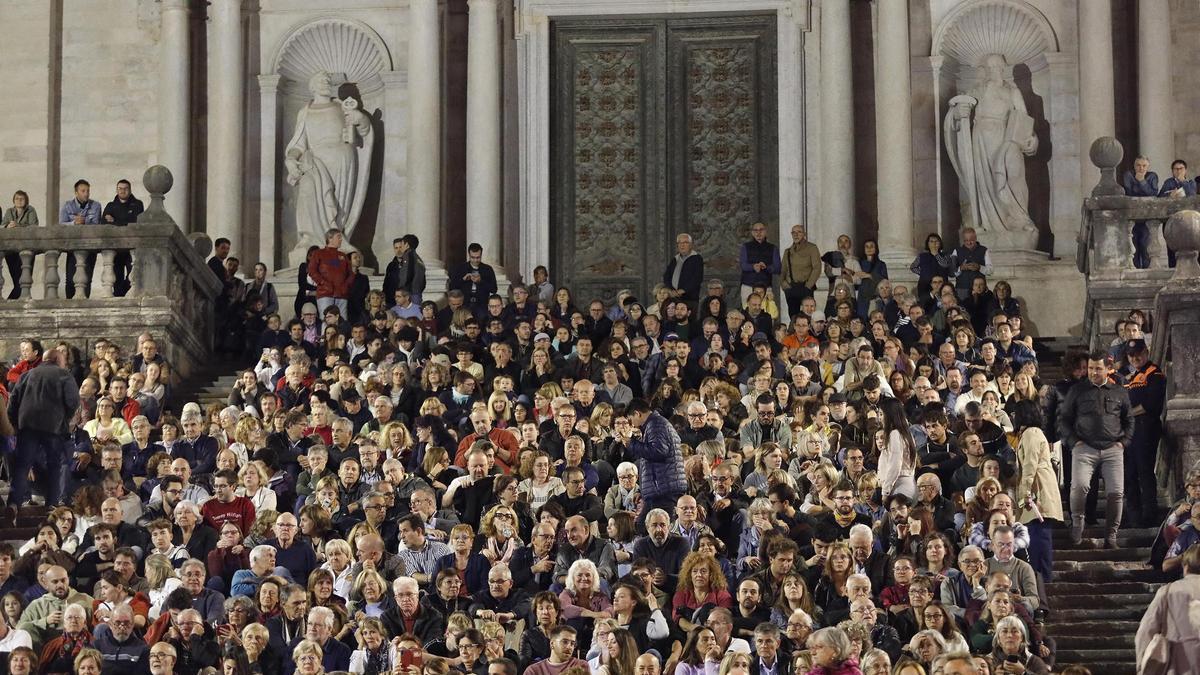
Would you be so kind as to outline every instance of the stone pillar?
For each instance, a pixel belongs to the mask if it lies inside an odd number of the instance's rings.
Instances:
[[[214,241],[221,236],[232,241],[233,254],[244,256],[241,246],[244,168],[243,155],[244,104],[243,97],[245,70],[242,36],[242,0],[211,0],[208,60],[208,110],[207,232]]]
[[[1170,24],[1170,10],[1168,0],[1139,0],[1137,9],[1138,23],[1137,43],[1138,47],[1137,67],[1138,85],[1137,105],[1139,132],[1139,146],[1136,154],[1147,156],[1161,178],[1169,175],[1169,167],[1174,158],[1174,142],[1172,122],[1172,101],[1171,72],[1162,59],[1162,52],[1171,45]]]
[[[824,169],[820,188],[821,198],[820,232],[815,232],[810,236],[824,250],[834,247],[837,233],[853,230],[855,194],[854,185],[854,119],[851,58],[851,40],[849,0],[822,0],[820,22],[821,146],[820,153],[824,160]]]
[[[277,268],[278,243],[276,233],[276,186],[278,153],[278,89],[281,78],[278,74],[258,75],[260,99],[260,131],[261,139],[259,201],[259,251],[257,261],[244,260],[243,267],[249,267],[255,262],[263,262],[271,273]]]
[[[1112,17],[1111,0],[1089,0],[1078,3],[1079,59],[1079,108],[1081,147],[1086,147],[1098,138],[1105,136],[1115,136],[1115,99],[1113,74]],[[1095,168],[1081,157],[1081,197],[1087,195],[1096,184],[1098,178]]]
[[[1173,451],[1165,457],[1169,470],[1169,497],[1183,493],[1184,478],[1189,471],[1200,468],[1200,398],[1195,397],[1200,388],[1200,361],[1192,357],[1200,348],[1200,286],[1200,266],[1197,262],[1197,252],[1200,248],[1200,212],[1185,210],[1173,214],[1164,227],[1166,242],[1177,254],[1178,263],[1172,278],[1161,288],[1155,299],[1154,318],[1157,326],[1153,334],[1152,359],[1167,371],[1168,389],[1165,416],[1165,432],[1171,441],[1168,445]]]
[[[440,37],[441,33],[438,0],[409,0],[409,15],[408,88],[409,120],[406,169],[407,177],[407,228],[420,239],[419,252],[426,264],[441,260],[441,146],[440,93],[441,71]]]
[[[175,177],[176,201],[172,208],[177,225],[185,232],[190,231],[190,134],[191,122],[190,99],[190,23],[191,19],[190,0],[162,0],[159,62],[158,113],[158,162],[170,168]]]
[[[912,116],[908,0],[876,0],[878,9],[876,99],[879,248],[882,253],[903,261],[911,259],[914,253],[912,227],[914,220]],[[840,185],[834,184],[831,188],[840,191]]]
[[[500,190],[501,156],[500,137],[500,64],[498,11],[497,0],[469,0],[468,64],[467,79],[467,133],[466,202],[467,240],[482,245],[485,259],[497,265],[501,259],[500,232],[501,199]]]

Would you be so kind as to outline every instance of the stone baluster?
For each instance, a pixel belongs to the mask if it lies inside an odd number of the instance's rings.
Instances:
[[[141,282],[142,272],[142,262],[141,257],[136,249],[129,250],[132,261],[129,273],[129,279],[130,289],[126,296],[133,297],[139,297],[142,293],[142,286]]]
[[[73,279],[70,280],[73,285],[74,293],[74,297],[78,298],[82,298],[86,297],[88,290],[87,284],[88,278],[86,266],[88,253],[87,251],[77,250],[68,253],[68,255],[73,255],[75,260],[75,271]]]
[[[43,257],[45,267],[43,276],[44,288],[44,299],[59,299],[59,286],[60,278],[58,266],[60,252],[56,250],[47,250]]]
[[[1148,233],[1147,252],[1150,257],[1150,269],[1161,270],[1168,269],[1168,261],[1166,245],[1163,233],[1165,221],[1161,220],[1151,220],[1146,222]]]
[[[19,255],[21,264],[21,270],[19,283],[20,287],[20,299],[27,299],[31,298],[32,277],[34,257],[34,252],[30,250],[22,250]]]
[[[110,298],[114,296],[115,275],[113,265],[115,251],[111,249],[107,249],[99,252],[97,259],[97,265],[100,269],[99,278],[100,284],[93,289],[92,297],[99,298]]]

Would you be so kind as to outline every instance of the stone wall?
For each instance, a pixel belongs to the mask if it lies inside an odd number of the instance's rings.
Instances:
[[[1196,3],[1189,0],[1171,0],[1171,18],[1172,44],[1163,47],[1161,58],[1164,67],[1170,67],[1172,74],[1172,92],[1174,104],[1175,155],[1188,161],[1193,168],[1190,173],[1194,176],[1200,164],[1200,120],[1196,113],[1200,108],[1200,54],[1195,47],[1200,37],[1200,17]],[[1169,173],[1169,158],[1155,163],[1161,178]]]
[[[155,89],[157,85],[158,5],[154,0],[91,0],[87,3],[63,0],[6,0],[0,3],[0,26],[4,26],[4,56],[0,61],[0,82],[4,82],[5,104],[0,107],[0,204],[8,206],[12,191],[25,189],[44,223],[57,218],[58,205],[70,196],[72,183],[82,176],[93,184],[93,197],[99,200],[111,199],[117,179],[124,177],[133,180],[135,194],[144,193],[137,178],[143,168],[155,160],[157,120]]]

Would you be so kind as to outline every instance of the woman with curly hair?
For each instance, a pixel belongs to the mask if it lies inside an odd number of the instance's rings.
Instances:
[[[541,450],[536,450],[532,464],[533,472],[532,477],[521,481],[518,486],[518,493],[524,495],[529,504],[531,509],[535,511],[548,502],[552,497],[565,492],[565,486],[559,477],[551,475],[552,462],[549,454]]]
[[[683,630],[691,630],[696,625],[691,621],[694,611],[707,604],[728,608],[732,607],[733,601],[727,589],[726,577],[716,559],[710,554],[694,552],[686,556],[681,566],[676,592],[672,600],[673,618]]]
[[[480,530],[473,547],[494,566],[498,563],[510,563],[515,552],[525,545],[518,530],[519,526],[517,512],[510,506],[498,504],[487,511],[480,520]],[[508,481],[514,480],[509,476]]]

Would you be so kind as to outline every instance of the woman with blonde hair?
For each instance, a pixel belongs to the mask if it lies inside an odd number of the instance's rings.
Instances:
[[[834,506],[832,496],[833,487],[841,480],[841,474],[829,460],[822,458],[819,462],[811,466],[809,473],[811,486],[799,508],[801,512],[808,514],[823,511],[833,511]]]
[[[445,447],[433,446],[426,449],[418,476],[428,481],[431,486],[437,490],[444,491],[452,480],[460,474],[459,470],[451,464],[449,453]]]
[[[277,510],[277,494],[268,486],[269,476],[265,464],[260,460],[254,460],[244,464],[238,473],[239,483],[236,494],[250,499],[254,506],[256,514],[269,510]]]
[[[437,559],[435,572],[430,576],[436,578],[438,572],[444,569],[453,569],[462,581],[460,595],[473,595],[487,589],[487,579],[491,564],[482,554],[473,552],[476,531],[468,524],[460,524],[453,527],[449,533],[448,542],[452,552]]]
[[[150,603],[150,608],[147,615],[151,621],[156,621],[161,614],[163,603],[168,595],[183,584],[176,574],[175,568],[165,556],[156,554],[148,556],[145,560],[145,575]]]
[[[380,617],[390,606],[391,597],[389,586],[381,574],[373,569],[364,569],[358,574],[353,585],[351,597],[356,599],[349,606],[349,615],[356,615],[361,612],[370,617]],[[331,574],[327,570],[325,574]]]
[[[720,664],[718,671],[718,675],[750,675],[752,659],[750,655],[742,652],[730,652],[725,655]]]
[[[486,410],[494,428],[502,429],[509,428],[513,422],[512,403],[503,391],[497,389],[492,392],[487,401]]]
[[[854,571],[852,554],[846,542],[838,542],[828,547],[822,573],[813,591],[814,604],[821,609],[827,619],[847,616],[849,611],[849,598],[845,583]]]
[[[355,580],[351,577],[352,565],[354,558],[352,550],[348,542],[343,539],[330,539],[325,544],[324,551],[326,560],[320,568],[330,572],[333,577],[333,592],[339,597],[349,599],[351,595]]]
[[[764,562],[760,556],[760,551],[766,538],[772,533],[786,534],[786,527],[778,520],[774,508],[767,498],[760,497],[753,500],[748,508],[749,522],[743,529],[739,541],[739,547],[735,566],[742,576],[760,568]]]
[[[251,414],[242,414],[234,424],[233,437],[233,442],[228,445],[227,449],[237,457],[239,467],[244,467],[256,450],[260,449],[265,446],[265,436],[262,432],[262,422]]]
[[[295,672],[299,675],[322,675],[325,671],[323,665],[323,650],[316,641],[305,639],[298,643],[292,651],[292,660],[296,667]]]
[[[683,630],[689,631],[696,626],[691,620],[695,610],[707,604],[728,608],[732,607],[733,599],[727,589],[727,582],[720,565],[714,556],[693,551],[684,558],[678,578],[677,589],[672,600],[673,618]]]
[[[525,545],[519,534],[519,525],[517,513],[512,507],[498,504],[486,512],[481,519],[479,536],[474,546],[493,566],[499,563],[510,563],[515,552]]]
[[[133,434],[127,422],[121,417],[115,414],[115,405],[112,399],[107,396],[103,396],[97,400],[95,417],[83,425],[83,429],[94,442],[116,441],[123,445],[133,442]]]
[[[768,476],[772,471],[782,468],[787,460],[787,451],[778,444],[773,442],[765,442],[756,451],[754,461],[754,470],[743,480],[743,489],[749,497],[763,496],[768,488],[767,482]]]
[[[391,674],[393,664],[398,664],[398,654],[397,645],[390,642],[387,638],[388,634],[379,618],[375,617],[366,617],[359,622],[359,627],[355,635],[359,648],[352,653],[348,672],[357,674],[386,675]]]

